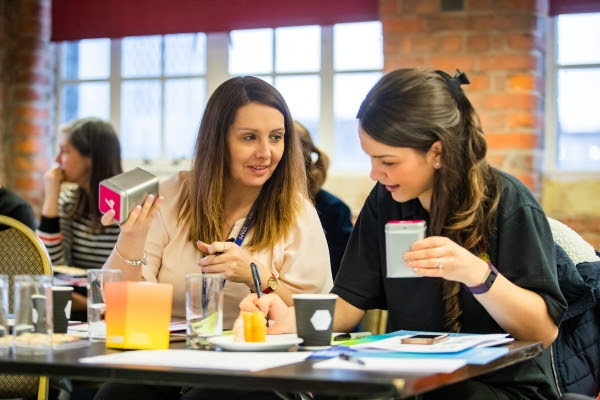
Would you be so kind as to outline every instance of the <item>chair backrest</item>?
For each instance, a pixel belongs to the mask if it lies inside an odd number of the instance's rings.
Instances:
[[[0,214],[0,274],[5,274],[9,276],[9,312],[13,311],[13,277],[20,274],[39,275],[52,275],[52,266],[50,258],[44,245],[31,229],[24,224],[12,218]],[[29,398],[34,396],[40,399],[47,399],[48,391],[48,381],[46,377],[11,375],[1,374],[0,379],[0,398],[25,397]]]
[[[558,283],[567,302],[568,307],[559,327],[558,336],[551,346],[554,374],[560,393],[568,392],[596,396],[600,390],[600,317],[600,259],[590,244],[569,227],[558,221],[548,218],[555,244]]]
[[[18,274],[41,275],[52,275],[51,261],[44,245],[32,230],[24,224],[10,217],[0,215],[0,226],[5,225],[4,229],[0,230],[0,274],[5,274],[9,275],[9,312],[12,312],[13,306],[13,276]]]
[[[563,248],[571,260],[576,265],[583,262],[591,262],[600,261],[600,259],[597,255],[595,249],[576,232],[568,226],[561,222],[547,216],[547,219],[551,229],[554,241],[556,243]]]

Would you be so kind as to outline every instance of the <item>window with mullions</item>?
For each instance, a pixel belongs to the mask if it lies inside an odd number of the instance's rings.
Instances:
[[[196,131],[206,97],[206,35],[200,33],[158,36],[132,37],[112,42],[108,39],[97,39],[63,43],[61,47],[60,67],[61,73],[60,86],[60,124],[80,117],[93,116],[112,121],[120,135],[123,159],[149,163],[153,160],[176,160],[190,157]]]
[[[355,116],[361,101],[380,76],[383,63],[381,25],[378,21],[328,26],[307,26],[231,31],[225,41],[222,34],[180,34],[160,36],[129,37],[119,40],[99,39],[65,42],[60,45],[59,104],[58,125],[76,118],[94,116],[109,120],[117,127],[121,139],[125,168],[144,163],[148,168],[167,172],[178,160],[191,158],[193,144],[205,104],[211,91],[231,75],[255,75],[271,83],[281,91],[287,102],[294,118],[306,125],[313,135],[317,144],[331,156],[333,170],[364,170],[369,168],[369,161],[359,146]]]
[[[554,19],[554,37],[552,41],[551,52],[550,76],[551,81],[548,97],[550,101],[549,108],[549,115],[554,116],[548,125],[555,140],[548,145],[551,151],[548,156],[550,169],[562,171],[600,171],[600,117],[597,95],[600,91],[600,45],[596,39],[600,36],[600,13],[578,14],[560,15]]]

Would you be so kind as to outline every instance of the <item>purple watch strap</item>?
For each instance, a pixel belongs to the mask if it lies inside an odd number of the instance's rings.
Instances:
[[[465,286],[471,293],[476,294],[482,294],[487,292],[490,288],[494,282],[499,272],[497,270],[492,264],[488,262],[488,265],[490,269],[490,272],[486,279],[482,284],[472,287]]]

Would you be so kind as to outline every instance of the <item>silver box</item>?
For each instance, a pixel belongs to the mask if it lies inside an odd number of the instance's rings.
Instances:
[[[414,270],[406,265],[403,256],[404,253],[409,250],[411,245],[416,241],[425,238],[426,230],[426,225],[425,221],[419,220],[410,220],[406,221],[390,221],[385,226],[386,259],[387,269],[387,278],[421,277],[414,272]]]
[[[99,185],[99,209],[103,214],[113,208],[116,212],[114,219],[120,223],[125,222],[136,205],[142,204],[144,200],[149,194],[158,195],[159,179],[154,175],[140,168],[137,168],[101,181]]]

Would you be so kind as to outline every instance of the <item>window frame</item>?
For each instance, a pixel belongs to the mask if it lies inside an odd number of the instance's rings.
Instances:
[[[543,169],[544,175],[552,178],[571,179],[575,180],[600,178],[600,170],[568,170],[560,169],[557,161],[559,133],[558,130],[558,114],[557,99],[558,73],[560,69],[577,68],[599,68],[600,64],[583,64],[565,65],[559,66],[556,59],[558,52],[558,15],[547,17],[546,30],[546,47],[547,51],[546,56],[545,102],[545,131],[543,135],[544,145],[543,154],[544,158]]]
[[[258,74],[257,76],[269,76],[274,79],[278,76],[300,76],[308,74],[320,76],[320,95],[319,140],[318,145],[322,150],[333,157],[335,136],[334,93],[334,76],[344,74],[380,72],[384,70],[364,69],[334,71],[334,25],[320,25],[321,37],[321,66],[316,72],[292,72],[278,73],[275,69],[269,74]],[[121,112],[120,107],[122,82],[131,79],[121,77],[121,39],[110,39],[110,76],[106,79],[64,79],[61,75],[62,60],[61,55],[62,47],[60,42],[56,47],[57,65],[57,84],[56,91],[57,95],[56,132],[60,130],[63,103],[62,88],[64,84],[70,84],[88,82],[108,82],[110,91],[109,120],[115,127],[119,135],[121,135]],[[223,33],[206,33],[206,71],[204,75],[193,75],[206,79],[206,100],[220,84],[230,77],[227,66],[228,60],[229,32]],[[126,171],[139,165],[161,176],[168,176],[179,170],[191,167],[191,159],[173,160],[163,156],[152,160],[134,159],[123,159],[123,166]],[[165,122],[161,113],[161,147],[164,148]],[[171,78],[163,75],[164,71],[154,79],[161,81],[162,92],[164,90],[164,81]],[[343,173],[343,171],[336,171],[332,164],[331,173]],[[350,175],[363,175],[363,171],[356,171]],[[163,96],[161,108],[164,113],[164,92]],[[201,115],[197,115],[200,122]],[[164,43],[162,50],[164,55]]]

